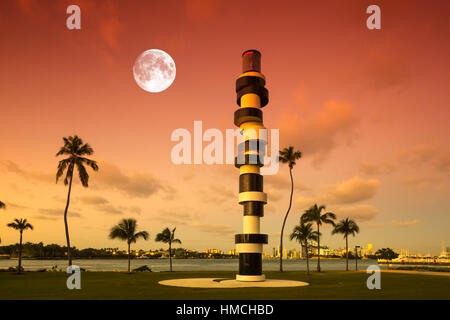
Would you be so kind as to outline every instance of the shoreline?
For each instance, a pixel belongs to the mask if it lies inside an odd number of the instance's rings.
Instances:
[[[129,258],[126,256],[122,257],[116,256],[114,257],[72,257],[73,260],[126,260]],[[240,257],[236,256],[231,258],[229,257],[217,258],[219,257],[209,258],[178,258],[172,257],[172,260],[236,260]],[[64,261],[68,259],[65,257],[42,257],[44,258],[36,257],[22,257],[22,260],[30,260],[28,261],[37,260]],[[151,258],[141,258],[131,257],[131,260],[167,260],[170,259],[165,257]],[[341,261],[345,261],[345,258],[329,258],[321,257],[320,260]],[[307,259],[303,258],[299,258],[291,259],[284,258],[283,261],[306,261]],[[18,258],[14,257],[0,257],[0,260],[18,260]],[[263,258],[264,261],[279,261],[279,258]],[[358,261],[366,261],[371,260],[376,261],[376,259],[358,259]],[[312,257],[314,258],[309,258],[309,261],[318,261],[317,257]],[[349,261],[355,261],[355,259],[349,259]]]
[[[207,271],[189,270],[171,271],[167,270],[161,271],[160,270],[154,271],[131,271],[130,273],[126,270],[81,270],[81,272],[86,273],[101,273],[128,274],[144,274],[149,273],[172,274],[185,274],[194,273],[198,274],[225,273],[229,273],[231,270],[221,270]],[[404,274],[418,275],[441,276],[450,277],[450,272],[440,271],[418,270],[407,270],[385,269],[381,269],[381,273]],[[42,269],[40,270],[26,270],[22,271],[23,274],[46,273],[55,273],[66,274],[66,271],[60,270]],[[338,269],[334,270],[324,270],[320,272],[320,274],[335,273],[349,274],[350,273],[366,273],[366,270],[357,270],[359,271],[351,270],[347,271]],[[0,274],[5,273],[11,273],[15,275],[16,271],[9,270],[5,269],[0,269]],[[307,271],[291,270],[289,271],[283,271],[284,274],[304,272]],[[266,273],[277,273],[277,271],[266,271]],[[310,274],[319,274],[315,271],[311,271]]]

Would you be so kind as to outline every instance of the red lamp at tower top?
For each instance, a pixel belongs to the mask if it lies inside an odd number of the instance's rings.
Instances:
[[[242,57],[242,73],[254,71],[259,72],[261,71],[261,54],[258,50],[250,49],[252,50],[247,50],[243,52]]]

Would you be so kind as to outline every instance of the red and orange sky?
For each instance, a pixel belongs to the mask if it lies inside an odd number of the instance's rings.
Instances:
[[[203,128],[233,128],[233,112],[237,108],[234,83],[241,70],[241,52],[254,47],[262,52],[262,67],[270,94],[270,103],[264,110],[264,124],[269,128],[280,128],[281,146],[293,145],[304,153],[294,170],[295,191],[293,208],[285,229],[290,231],[303,211],[312,203],[324,204],[340,217],[352,216],[360,224],[361,232],[350,245],[373,243],[374,247],[408,248],[415,252],[439,254],[442,240],[450,244],[448,233],[450,202],[450,143],[448,83],[450,44],[449,4],[445,1],[265,1],[57,1],[5,0],[0,2],[0,199],[9,207],[0,213],[0,232],[3,244],[16,243],[18,235],[4,225],[15,217],[27,217],[36,229],[25,234],[25,240],[64,244],[63,212],[67,188],[55,182],[57,160],[55,156],[64,136],[77,134],[93,146],[101,171],[91,174],[89,190],[75,184],[69,214],[72,243],[78,247],[125,247],[121,242],[107,240],[108,229],[124,217],[136,217],[140,228],[150,231],[152,241],[137,243],[140,248],[160,248],[152,239],[166,226],[176,227],[184,247],[201,249],[212,247],[228,250],[234,247],[233,235],[242,229],[242,208],[237,203],[239,171],[231,165],[173,165],[170,158],[172,131],[177,128],[193,129],[193,120],[203,120]],[[162,93],[150,94],[138,87],[133,79],[132,66],[139,53],[154,48],[168,52],[176,62],[177,76],[171,87]],[[289,181],[287,166],[282,166],[278,175],[264,178],[269,200],[261,231],[269,234],[268,253],[278,244],[282,219],[288,204]],[[66,27],[66,7],[75,3],[81,7],[82,30],[69,31]],[[381,7],[381,30],[367,30],[365,9],[373,3]],[[324,242],[332,247],[344,247],[342,236],[331,236],[329,228],[324,230]],[[288,248],[299,246],[288,241]]]

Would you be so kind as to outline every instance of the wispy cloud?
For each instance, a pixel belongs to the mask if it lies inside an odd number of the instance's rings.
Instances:
[[[131,197],[147,198],[155,194],[160,191],[165,192],[168,194],[173,194],[177,191],[171,186],[167,186],[159,179],[148,173],[133,172],[128,174],[123,172],[120,168],[113,164],[105,162],[102,162],[97,176],[92,182],[93,188],[100,188],[98,187],[113,189],[121,192]]]
[[[352,203],[373,198],[378,190],[380,183],[377,179],[372,179],[364,180],[357,176],[353,178],[342,182],[336,185],[331,185],[327,187],[329,195],[333,203]]]
[[[165,183],[151,174],[147,173],[134,172],[129,174],[125,173],[116,165],[106,162],[101,162],[99,166],[100,170],[95,173],[90,172],[91,176],[90,183],[90,187],[94,189],[113,189],[121,192],[131,197],[137,197],[146,198],[155,194],[160,191],[165,193],[165,196],[173,196],[177,192],[174,187]],[[19,175],[26,179],[43,182],[51,183],[55,183],[56,175],[56,168],[54,173],[29,170],[25,169],[13,161],[3,159],[0,163],[0,169],[6,172]],[[102,201],[104,200],[85,197],[84,202],[93,201]],[[74,175],[74,183],[78,183],[78,179]]]
[[[49,172],[36,171],[25,169],[20,166],[16,163],[12,161],[8,160],[2,160],[0,163],[0,168],[4,171],[9,173],[13,173],[21,176],[24,178],[31,180],[45,182],[55,182],[56,175]]]
[[[265,189],[266,194],[267,192],[268,197],[268,201],[275,202],[279,201],[283,198],[284,194],[284,193],[276,189],[268,188],[270,189]]]
[[[407,149],[400,151],[395,155],[400,162],[417,165],[425,163],[430,161],[434,159],[438,154],[438,148],[433,145],[417,145],[417,146]]]
[[[330,184],[321,187],[322,191],[318,194],[309,198],[301,197],[296,198],[297,203],[305,207],[309,207],[315,203],[322,204],[350,204],[355,203],[373,198],[376,194],[379,188],[380,182],[376,179],[369,179],[365,180],[357,176],[341,182],[337,184]]]
[[[279,173],[275,175],[270,175],[264,176],[264,183],[265,187],[266,185],[273,188],[274,189],[284,189],[289,190],[291,186],[291,182],[289,177],[288,176],[281,173]],[[307,186],[297,181],[294,181],[294,187],[296,191],[308,191],[311,189]]]
[[[99,31],[102,38],[107,45],[112,49],[119,49],[119,41],[118,39],[124,27],[119,16],[119,11],[117,7],[111,2],[105,2],[102,8],[98,8],[97,10],[107,11],[107,14],[102,16],[98,20]]]
[[[6,203],[6,204],[9,210],[10,209],[29,209],[29,207],[13,203],[9,202]]]
[[[190,224],[189,225],[189,226],[199,231],[209,233],[214,235],[223,236],[227,236],[231,235],[235,233],[235,231],[230,225],[222,224],[215,224],[198,222],[194,222]]]
[[[436,167],[439,172],[450,172],[450,151],[449,151],[445,153],[438,159],[436,163]]]
[[[392,88],[397,88],[403,86],[411,77],[411,66],[407,58],[410,54],[403,49],[405,48],[396,48],[396,50],[392,50],[393,46],[391,45],[391,49],[388,53],[386,44],[372,48],[368,53],[366,58],[367,62],[366,64],[367,68],[364,73],[368,80],[370,87],[376,90],[384,90]]]
[[[359,120],[355,113],[353,106],[343,103],[339,103],[335,101],[327,101],[318,112],[306,107],[300,107],[302,114],[300,115],[298,110],[298,106],[281,114],[278,124],[281,132],[283,132],[282,141],[283,144],[300,146],[304,157],[313,157],[313,164],[319,165],[328,158],[332,150],[334,149],[343,141],[348,144],[352,143],[357,137],[357,131]]]
[[[380,228],[385,227],[385,224],[383,223],[377,223],[371,222],[373,223],[368,223],[364,225],[364,227],[369,228]]]
[[[185,2],[185,6],[187,15],[189,19],[197,23],[213,23],[218,14],[220,14],[223,9],[224,5],[226,2],[222,0],[209,1],[199,0],[189,0]]]
[[[42,208],[37,211],[40,213],[40,218],[45,217],[48,219],[50,219],[55,218],[55,219],[59,218],[63,218],[64,214],[64,210],[60,209],[44,209]],[[81,214],[75,211],[69,210],[67,214],[71,217],[81,218]]]
[[[39,2],[31,0],[17,0],[17,2],[16,2],[19,6],[20,10],[24,13],[28,15],[32,15],[38,8],[39,10]]]
[[[96,210],[105,213],[115,215],[119,215],[128,213],[129,214],[131,213],[140,215],[142,211],[140,207],[136,206],[130,206],[118,205],[118,206],[111,204],[109,200],[101,196],[85,196],[80,198],[81,202],[88,205],[92,206]]]
[[[173,226],[181,225],[189,227],[201,232],[205,232],[213,235],[217,235],[221,236],[225,235],[228,236],[235,233],[235,231],[230,225],[222,224],[215,224],[203,222],[199,214],[193,214],[191,209],[185,208],[163,209],[157,215],[151,219],[157,220],[163,223],[169,224]]]
[[[236,193],[230,188],[224,185],[210,184],[212,185],[209,185],[208,189],[202,191],[202,201],[206,203],[226,203],[230,201],[230,200],[237,199],[237,190]]]
[[[420,221],[419,219],[413,219],[415,220],[406,221],[392,220],[390,221],[390,225],[396,227],[407,227],[416,225],[421,222]]]
[[[360,205],[349,206],[345,207],[338,207],[332,211],[340,218],[349,218],[353,219],[357,221],[367,221],[372,219],[376,217],[380,213],[378,209],[371,205],[360,204]]]
[[[433,185],[437,185],[441,180],[441,178],[430,176],[410,176],[412,177],[408,177],[401,179],[401,183],[408,186],[421,189],[421,188],[425,188],[430,186]]]
[[[396,166],[390,162],[384,161],[378,163],[369,161],[362,161],[360,164],[360,171],[365,174],[370,175],[389,174],[393,173],[396,169]]]
[[[83,196],[85,197],[80,197],[81,202],[85,203],[86,204],[97,205],[106,204],[110,202],[105,198],[100,196]]]
[[[191,209],[187,208],[174,208],[170,209],[161,209],[157,215],[152,218],[154,219],[164,223],[168,223],[174,225],[187,225],[195,218],[193,214],[188,213],[186,212],[191,212]]]

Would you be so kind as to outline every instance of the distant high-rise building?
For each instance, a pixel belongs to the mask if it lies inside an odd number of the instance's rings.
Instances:
[[[403,256],[408,257],[409,255],[409,251],[410,250],[406,249],[401,248],[400,251],[400,255]]]
[[[370,255],[374,255],[373,245],[370,243],[368,244],[367,245],[367,249],[361,248],[361,255],[366,256]]]

